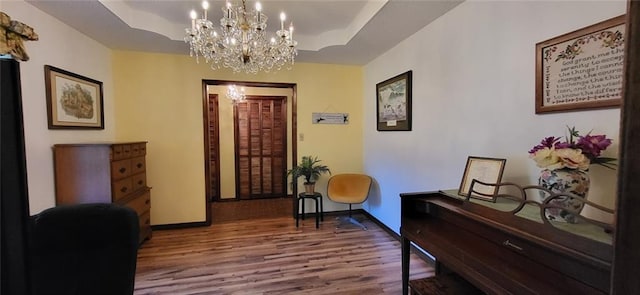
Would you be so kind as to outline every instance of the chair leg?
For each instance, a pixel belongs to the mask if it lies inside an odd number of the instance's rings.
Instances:
[[[354,218],[352,217],[350,217],[346,220],[349,222],[361,228],[361,229],[366,231],[367,229],[367,227],[360,222]]]
[[[295,210],[296,226],[297,229],[299,226],[299,210],[300,204],[300,200],[299,197],[296,203]]]
[[[360,222],[354,218],[352,216],[352,204],[349,204],[349,206],[348,217],[344,218],[337,218],[341,220],[340,221],[336,228],[339,228],[341,223],[344,221],[355,225],[359,227],[363,230],[367,230],[367,227]]]
[[[320,214],[318,210],[319,208],[318,199],[316,198],[314,198],[315,202],[315,207],[316,211],[315,218],[316,225],[316,229],[320,228],[319,227]]]
[[[320,204],[320,220],[323,221],[324,221],[323,215],[324,215],[323,203],[323,199],[321,195],[319,196]]]

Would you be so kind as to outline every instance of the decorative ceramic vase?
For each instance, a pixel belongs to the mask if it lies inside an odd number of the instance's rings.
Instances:
[[[589,192],[590,180],[588,173],[575,169],[565,169],[554,170],[542,170],[539,179],[539,185],[555,193],[570,193],[586,200]],[[578,213],[582,211],[585,203],[573,197],[562,196],[549,201],[549,204],[564,208],[570,209]],[[558,208],[550,208],[544,211],[546,218],[551,221],[558,221],[572,223],[577,223],[577,217],[566,210]],[[545,197],[544,193],[540,192],[541,197]]]

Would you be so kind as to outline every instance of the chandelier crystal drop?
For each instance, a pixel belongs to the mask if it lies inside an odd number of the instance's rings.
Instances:
[[[198,18],[197,14],[193,9],[190,14],[191,20],[191,28],[186,28],[185,42],[190,45],[190,56],[195,56],[197,61],[202,57],[210,64],[212,69],[229,68],[236,72],[242,72],[255,74],[261,71],[268,72],[272,70],[279,70],[286,65],[289,69],[294,63],[294,59],[297,54],[297,42],[293,40],[293,23],[286,30],[284,24],[286,17],[285,13],[280,13],[280,30],[275,31],[275,36],[268,38],[266,31],[268,17],[263,14],[261,4],[257,2],[254,10],[247,10],[245,0],[243,0],[241,5],[233,6],[228,0],[222,10],[223,14],[220,20],[220,26],[216,28],[207,18],[209,4],[206,0],[202,2],[203,13],[202,18]]]
[[[244,88],[238,88],[236,85],[232,84],[228,86],[226,96],[227,94],[227,98],[231,99],[232,102],[235,103],[239,102],[244,101],[246,97]]]

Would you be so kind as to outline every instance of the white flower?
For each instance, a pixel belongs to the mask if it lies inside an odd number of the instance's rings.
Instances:
[[[536,163],[538,167],[551,170],[559,169],[564,167],[562,160],[557,155],[554,148],[548,148],[544,148],[539,150],[534,153],[530,156]]]
[[[563,166],[568,168],[575,169],[584,170],[582,171],[588,170],[590,164],[590,160],[584,155],[580,149],[575,149],[565,148],[561,149],[555,150],[555,155],[561,159]]]

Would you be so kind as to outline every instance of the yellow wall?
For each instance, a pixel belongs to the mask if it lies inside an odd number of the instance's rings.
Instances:
[[[117,140],[148,140],[147,170],[148,183],[152,188],[152,224],[169,224],[205,221],[204,147],[203,138],[202,79],[293,83],[297,84],[298,112],[298,132],[304,134],[304,141],[298,141],[298,155],[316,155],[335,172],[359,172],[363,170],[362,154],[362,88],[363,75],[361,67],[353,66],[297,63],[292,70],[285,70],[275,73],[254,75],[234,74],[226,70],[212,70],[202,62],[198,64],[190,56],[135,52],[113,51],[114,103]],[[351,114],[349,125],[320,125],[311,123],[311,112],[342,112]],[[324,176],[318,182],[318,191],[325,191],[328,177]],[[224,97],[220,97],[222,105]]]

